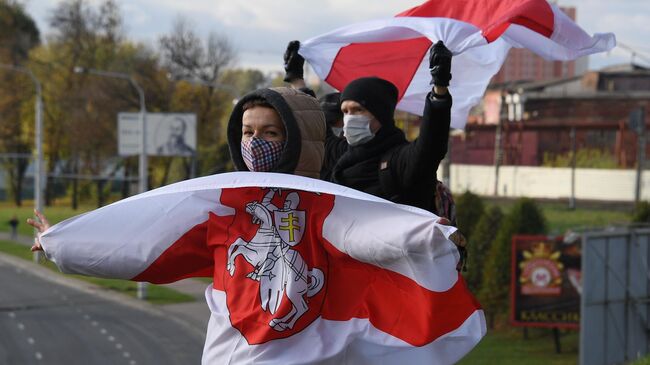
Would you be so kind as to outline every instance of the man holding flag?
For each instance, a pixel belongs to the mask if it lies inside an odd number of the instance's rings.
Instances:
[[[436,211],[437,169],[447,151],[452,100],[447,88],[451,79],[451,53],[441,40],[430,48],[429,65],[432,87],[430,92],[425,98],[423,115],[419,138],[409,143],[400,129],[395,126],[394,113],[400,92],[392,82],[376,77],[363,77],[352,81],[346,85],[340,96],[344,139],[338,138],[328,131],[325,147],[325,158],[321,175],[330,181],[399,203],[418,207],[440,215],[446,213]],[[305,90],[305,84],[302,78],[303,58],[298,53],[300,45],[298,41],[289,42],[285,56],[286,80],[296,88]]]

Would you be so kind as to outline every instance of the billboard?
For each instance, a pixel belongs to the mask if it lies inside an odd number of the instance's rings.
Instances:
[[[540,327],[579,328],[580,318],[580,296],[582,291],[581,272],[581,246],[579,238],[570,242],[565,242],[562,237],[552,239],[545,236],[513,236],[512,243],[511,300],[511,321],[513,325]]]
[[[196,115],[188,113],[146,113],[145,121],[147,126],[146,146],[147,156],[193,156],[196,151],[197,138],[196,127]],[[122,156],[136,155],[140,154],[140,144],[141,138],[140,113],[118,113],[118,153]]]

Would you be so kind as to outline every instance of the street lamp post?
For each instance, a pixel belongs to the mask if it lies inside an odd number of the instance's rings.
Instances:
[[[141,131],[140,140],[139,169],[139,192],[144,194],[148,189],[148,163],[146,145],[146,138],[147,134],[146,125],[146,112],[145,95],[143,90],[141,87],[131,75],[125,73],[97,70],[77,66],[73,69],[75,73],[85,73],[103,77],[127,80],[138,93],[140,106],[139,119]],[[137,298],[142,299],[146,299],[146,283],[142,282],[138,282]]]
[[[36,210],[41,211],[43,210],[43,192],[44,188],[43,169],[43,145],[42,131],[43,127],[42,118],[42,90],[40,81],[35,76],[31,70],[20,66],[0,64],[0,68],[22,73],[28,75],[34,84],[36,93],[35,112],[35,141],[36,155],[34,167],[34,205]],[[33,255],[33,260],[37,263],[40,259],[40,252],[35,251]]]

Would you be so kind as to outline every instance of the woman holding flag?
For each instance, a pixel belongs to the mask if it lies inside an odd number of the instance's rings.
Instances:
[[[43,250],[63,272],[159,283],[200,276],[214,278],[205,295],[212,311],[202,363],[361,364],[454,364],[470,351],[487,332],[483,312],[456,271],[459,259],[453,239],[455,228],[440,224],[439,217],[423,210],[392,203],[350,188],[293,175],[318,176],[323,153],[333,181],[399,202],[431,210],[433,206],[435,171],[446,150],[451,100],[446,88],[451,78],[451,54],[440,41],[430,51],[428,64],[434,85],[433,90],[425,83],[399,84],[395,73],[428,78],[424,59],[432,41],[443,39],[456,54],[454,64],[459,70],[454,87],[456,127],[463,127],[467,112],[505,57],[510,44],[526,47],[553,59],[570,59],[615,47],[613,34],[590,37],[545,1],[513,2],[497,0],[460,2],[430,1],[393,17],[332,32],[305,44],[302,51],[324,80],[342,90],[345,142],[339,143],[330,135],[322,146],[327,128],[316,100],[302,93],[271,89],[241,101],[232,116],[229,131],[230,151],[239,170],[280,172],[285,174],[229,173],[193,179],[134,196],[53,226],[37,211],[40,222],[30,221],[40,232],[33,250]],[[372,65],[364,56],[393,65],[395,58],[378,56],[396,54],[384,44],[402,41],[400,50],[414,54],[410,68],[398,59],[399,67],[374,67],[390,71],[381,78],[365,77],[349,70],[350,60],[361,65],[353,70],[367,72]],[[419,139],[409,143],[395,126],[392,115],[400,95],[402,110],[425,113]],[[274,213],[274,223],[261,226],[253,208],[262,206]],[[273,276],[260,274],[292,270],[298,280],[271,281]],[[301,99],[307,107],[298,112],[285,96]],[[295,49],[285,61],[303,62]],[[274,232],[271,240],[258,240],[268,229]],[[257,270],[256,262],[281,265]],[[270,187],[283,189],[282,197],[269,193]],[[342,53],[331,44],[351,47]],[[327,40],[327,53],[318,48]],[[312,127],[314,139],[305,138]],[[303,121],[316,123],[304,129]],[[232,246],[243,252],[238,256]]]

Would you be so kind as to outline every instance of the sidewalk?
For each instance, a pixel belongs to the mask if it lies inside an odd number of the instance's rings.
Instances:
[[[195,279],[185,279],[173,283],[162,285],[169,288],[194,297],[196,301],[184,303],[161,305],[154,306],[165,312],[172,317],[180,319],[195,329],[202,334],[204,340],[208,321],[210,316],[210,312],[205,300],[204,293],[209,284]],[[19,235],[17,240],[11,240],[10,232],[0,232],[0,240],[12,241],[26,246],[27,251],[33,242],[33,238],[25,235]],[[115,293],[118,296],[133,300],[133,298],[121,294]],[[84,282],[80,282],[86,287],[91,284]],[[68,278],[70,280],[79,281],[79,280]],[[63,274],[64,278],[67,275]]]

